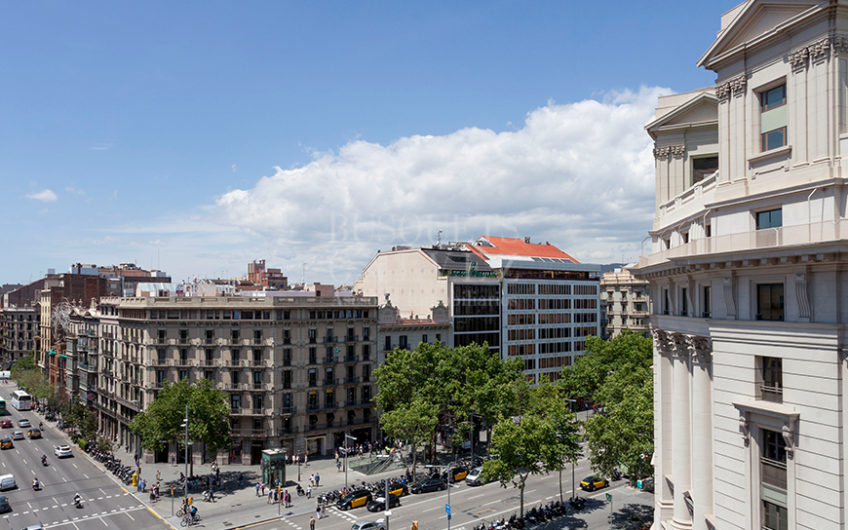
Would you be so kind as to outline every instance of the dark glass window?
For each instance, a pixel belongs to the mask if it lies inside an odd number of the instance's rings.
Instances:
[[[756,226],[757,230],[778,227],[782,227],[782,209],[780,208],[769,210],[756,213]]]
[[[773,88],[762,93],[761,97],[762,113],[785,104],[786,102],[786,85],[780,85],[780,86]]]
[[[700,182],[706,177],[718,170],[718,156],[711,156],[709,157],[693,158],[693,184]]]
[[[761,284],[757,285],[757,320],[773,320],[780,321],[784,320],[784,286],[781,282],[774,284]]]
[[[767,151],[787,145],[786,136],[786,127],[782,127],[762,134],[762,150]]]

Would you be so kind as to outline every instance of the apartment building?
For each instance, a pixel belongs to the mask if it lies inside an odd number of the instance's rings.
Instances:
[[[99,319],[98,350],[93,352],[84,315],[80,315],[75,348],[68,347],[68,366],[79,374],[78,395],[97,402],[101,432],[129,448],[140,452],[136,438],[128,429],[133,417],[151,403],[166,381],[208,379],[227,393],[232,412],[230,418],[234,447],[229,453],[218,455],[221,462],[258,463],[264,448],[283,448],[292,453],[329,454],[344,443],[345,432],[365,441],[374,439],[376,432],[373,377],[377,350],[377,302],[373,297],[235,297],[194,297],[102,298],[90,315]],[[182,459],[175,445],[163,446],[159,452],[144,455],[145,463],[176,461]],[[192,457],[197,462],[211,459],[198,444]],[[98,370],[86,380],[86,367],[96,366]]]
[[[843,273],[848,262],[845,155],[848,132],[848,3],[819,1],[776,2],[748,0],[723,15],[717,37],[698,63],[717,74],[716,87],[660,98],[656,115],[646,128],[655,142],[657,195],[651,254],[643,257],[633,273],[650,282],[653,304],[651,320],[655,341],[655,528],[738,529],[845,528],[848,503],[845,464],[848,447],[844,433],[847,389],[845,326],[848,315],[848,281]]]
[[[443,303],[433,307],[428,315],[422,315],[417,318],[413,315],[404,318],[399,309],[391,304],[388,295],[385,304],[378,308],[378,334],[377,341],[379,355],[377,361],[378,367],[383,363],[387,355],[397,348],[413,350],[421,343],[425,344],[439,342],[448,347],[452,347],[451,321],[448,309]]]
[[[6,367],[16,360],[33,352],[36,348],[39,329],[39,312],[37,307],[31,305],[24,307],[7,307],[0,309],[0,367]]]
[[[485,236],[474,242],[423,248],[396,247],[389,252],[379,252],[365,268],[354,290],[370,296],[389,296],[400,314],[414,318],[428,314],[440,304],[447,307],[452,328],[452,339],[455,346],[486,342],[491,350],[503,356],[520,356],[524,362],[526,374],[535,379],[541,374],[555,379],[563,367],[572,363],[574,357],[583,353],[585,336],[600,335],[600,316],[598,286],[598,266],[581,264],[553,245],[531,243],[525,240]]]
[[[601,305],[604,312],[604,321],[603,337],[607,339],[618,335],[625,329],[648,336],[649,330],[649,285],[647,281],[635,278],[627,267],[622,267],[603,274],[600,280],[600,289]]]

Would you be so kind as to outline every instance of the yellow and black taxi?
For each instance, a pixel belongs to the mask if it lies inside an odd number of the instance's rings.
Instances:
[[[0,440],[0,449],[12,449],[13,447],[13,442],[11,438],[5,437],[1,439]]]
[[[28,430],[28,437],[31,439],[38,439],[42,438],[42,433],[40,429],[35,428]]]
[[[449,470],[448,477],[449,482],[453,483],[462,481],[466,478],[468,474],[468,470],[463,467],[455,467]]]
[[[595,476],[591,476],[584,479],[580,482],[580,486],[583,490],[588,491],[592,491],[609,486],[609,482],[605,479]]]
[[[364,506],[373,499],[371,492],[367,490],[358,490],[346,496],[337,503],[336,507],[342,510],[347,510]]]
[[[389,489],[388,493],[397,497],[401,497],[409,494],[408,488],[406,484],[399,482],[391,482],[389,485]]]

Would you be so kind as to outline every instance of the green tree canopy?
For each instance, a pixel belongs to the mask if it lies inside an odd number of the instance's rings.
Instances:
[[[653,373],[652,369],[653,353],[651,339],[627,331],[606,342],[594,336],[586,340],[587,355],[579,358],[574,365],[563,370],[559,384],[571,396],[591,396],[597,404],[600,412],[585,422],[585,426],[589,441],[590,459],[593,469],[607,476],[611,476],[616,468],[625,466],[631,476],[649,476],[652,471],[650,460],[654,445],[653,416]]]
[[[146,411],[138,414],[130,424],[130,429],[141,437],[141,446],[148,450],[156,450],[163,440],[174,441],[179,445],[183,445],[184,437],[183,424],[186,406],[188,406],[189,422],[188,428],[190,440],[202,442],[210,451],[229,448],[232,443],[228,418],[230,413],[226,393],[213,388],[211,381],[202,379],[190,384],[184,380],[174,383],[166,382],[154,401],[148,406]]]

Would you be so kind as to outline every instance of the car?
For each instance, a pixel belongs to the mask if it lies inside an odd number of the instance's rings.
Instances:
[[[70,445],[59,445],[55,447],[54,451],[54,455],[60,458],[65,457],[72,457],[73,455]]]
[[[43,530],[43,527],[41,523],[39,523],[35,525],[31,525],[21,530]]]
[[[591,476],[584,479],[580,482],[580,486],[583,490],[588,491],[593,491],[597,489],[609,486],[609,482],[605,479],[595,476]]]
[[[381,523],[370,521],[358,521],[351,526],[352,530],[385,530],[385,526]]]
[[[386,501],[385,496],[381,495],[376,497],[371,501],[367,505],[367,510],[373,512],[382,511],[386,509]],[[400,505],[400,499],[396,495],[389,493],[389,509]]]
[[[478,466],[471,470],[466,477],[465,481],[467,485],[472,486],[479,486],[487,483],[489,480],[484,479],[482,475],[482,466]]]
[[[0,428],[12,428],[13,424],[11,420],[7,419],[2,419],[4,420],[0,420]]]
[[[42,434],[41,430],[37,428],[33,428],[28,431],[28,435],[30,439],[37,439],[42,438]]]
[[[394,496],[401,497],[409,494],[409,490],[406,484],[399,482],[393,482],[389,484],[389,494]]]
[[[468,470],[463,467],[456,467],[452,468],[448,474],[448,478],[449,482],[454,483],[464,480],[468,474]]]
[[[2,496],[0,496],[0,513],[3,513],[8,512],[12,510],[7,498],[8,497]]]
[[[4,438],[0,439],[0,449],[12,449],[13,447],[13,443],[11,438],[5,437],[7,438]]]
[[[20,419],[18,422],[19,427],[26,428],[27,428],[31,427],[31,423],[28,419],[24,418],[25,419]]]
[[[23,431],[17,430],[12,433],[12,439],[15,440],[20,440],[24,439],[24,435]]]
[[[448,487],[446,481],[440,477],[433,477],[413,484],[410,490],[413,494],[426,493],[435,491],[444,490]]]
[[[337,503],[336,507],[341,510],[346,510],[359,507],[364,506],[374,498],[369,490],[358,490],[346,496]]]

